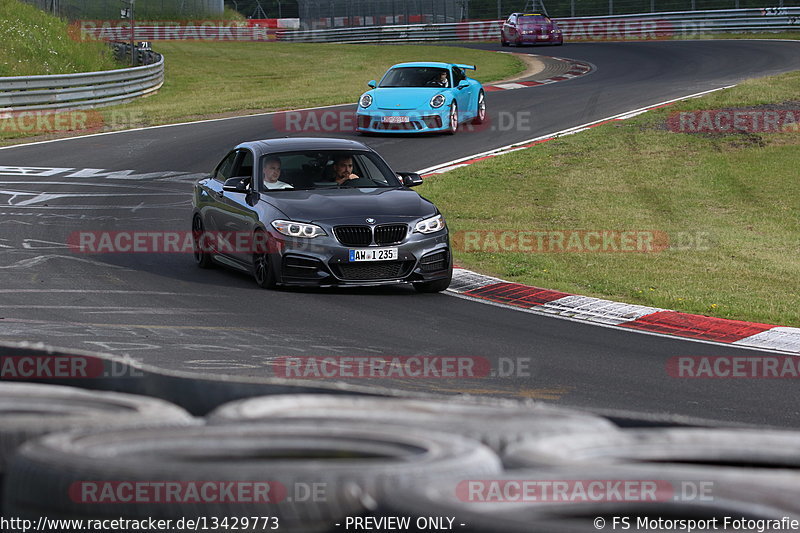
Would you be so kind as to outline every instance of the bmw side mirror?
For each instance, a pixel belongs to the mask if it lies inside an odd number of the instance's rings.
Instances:
[[[412,187],[420,185],[423,183],[423,178],[419,174],[412,172],[399,172],[398,175],[401,179],[404,186],[408,187]]]
[[[377,83],[376,80],[371,80],[368,82],[368,86],[371,88],[375,88],[377,87]]]
[[[248,187],[250,180],[250,176],[241,176],[239,177],[233,177],[226,180],[223,185],[223,191],[227,192],[244,193],[248,193]]]

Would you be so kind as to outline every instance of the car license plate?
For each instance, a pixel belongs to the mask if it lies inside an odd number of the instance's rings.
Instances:
[[[383,261],[398,260],[398,248],[376,248],[372,249],[349,249],[349,262],[366,261]]]
[[[383,116],[382,118],[382,122],[385,123],[408,123],[410,119],[406,116]]]

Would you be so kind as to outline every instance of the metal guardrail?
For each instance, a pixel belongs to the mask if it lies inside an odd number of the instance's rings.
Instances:
[[[150,50],[136,49],[137,63],[143,63],[144,66],[106,71],[73,74],[12,77],[0,77],[0,108],[9,111],[16,111],[46,109],[84,109],[118,104],[130,101],[158,90],[162,86],[164,78],[164,60],[161,55]],[[130,45],[114,43],[116,54],[130,57]]]
[[[800,31],[800,7],[779,8],[670,12],[612,16],[582,17],[556,19],[567,40],[618,40],[643,38],[654,39],[685,38],[704,33]],[[420,24],[308,30],[279,31],[277,37],[279,41],[360,43],[381,42],[438,41],[498,40],[502,21],[488,21],[439,24]]]

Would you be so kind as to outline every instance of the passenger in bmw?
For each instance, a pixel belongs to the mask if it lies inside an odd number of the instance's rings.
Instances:
[[[274,156],[268,156],[263,162],[263,177],[262,181],[265,189],[282,189],[293,188],[293,186],[285,182],[279,180],[281,172],[281,162],[279,158]]]
[[[353,173],[353,160],[351,156],[347,155],[341,155],[334,158],[333,167],[333,172],[334,180],[337,184],[341,185],[350,180],[354,180],[359,179],[359,176]]]

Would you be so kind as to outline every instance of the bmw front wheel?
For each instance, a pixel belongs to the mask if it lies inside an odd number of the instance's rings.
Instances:
[[[208,239],[203,238],[205,234],[203,222],[199,215],[195,215],[192,224],[193,248],[193,254],[196,264],[201,268],[207,269],[213,267],[213,261],[210,254],[205,249],[208,245]]]
[[[256,283],[261,287],[267,289],[272,289],[276,287],[276,278],[269,250],[269,241],[266,232],[262,231],[256,231],[255,236],[256,249],[253,255],[253,272]]]
[[[451,283],[452,279],[452,270],[451,268],[447,277],[441,279],[425,282],[414,282],[413,286],[416,291],[422,293],[434,293],[441,292],[447,289]]]

